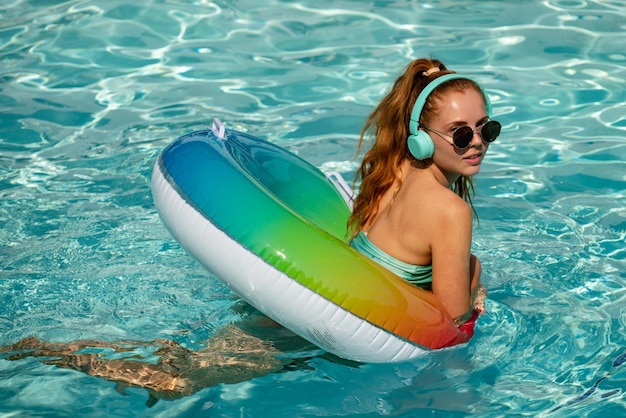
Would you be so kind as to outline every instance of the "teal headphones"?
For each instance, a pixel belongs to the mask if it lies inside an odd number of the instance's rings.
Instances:
[[[467,77],[456,74],[446,74],[435,79],[428,84],[419,95],[413,107],[410,119],[409,128],[410,134],[407,140],[407,145],[410,152],[416,159],[421,160],[432,157],[434,153],[434,144],[432,139],[426,131],[419,129],[420,122],[419,122],[423,108],[428,98],[437,87],[446,82],[453,79],[469,79],[478,85],[484,97],[486,106],[487,114],[490,118],[492,111],[491,104],[487,94],[486,95],[479,83]]]

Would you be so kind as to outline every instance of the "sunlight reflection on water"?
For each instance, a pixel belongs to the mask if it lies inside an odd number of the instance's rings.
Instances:
[[[569,415],[608,416],[624,413],[622,356],[625,348],[626,258],[625,91],[626,59],[623,50],[626,8],[618,1],[472,2],[286,2],[153,0],[141,2],[61,0],[41,2],[0,1],[0,226],[0,300],[2,345],[33,335],[62,342],[77,338],[122,339],[172,338],[193,348],[234,318],[231,293],[183,252],[163,228],[154,209],[148,183],[157,153],[176,136],[206,126],[217,116],[228,126],[275,141],[325,170],[339,170],[351,181],[356,169],[355,146],[363,121],[404,66],[414,57],[434,55],[453,69],[480,79],[493,100],[495,115],[505,127],[476,180],[479,218],[473,249],[485,265],[484,281],[490,290],[487,314],[479,320],[475,339],[467,347],[435,353],[421,363],[350,367],[316,356],[299,369],[238,384],[211,388],[179,401],[157,403],[151,411],[183,414],[210,413],[220,416],[293,416],[294,409],[322,416],[371,413],[405,415],[433,411],[454,416],[550,415],[551,411]],[[121,415],[145,413],[145,392],[133,389],[123,398],[107,382],[29,361],[0,361],[0,412],[12,412]]]

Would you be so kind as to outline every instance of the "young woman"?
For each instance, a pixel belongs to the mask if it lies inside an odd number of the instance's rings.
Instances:
[[[489,99],[477,82],[455,74],[437,60],[417,59],[409,65],[367,120],[361,134],[359,150],[369,134],[375,136],[373,146],[367,151],[357,174],[363,180],[348,224],[352,246],[410,282],[433,292],[450,316],[460,325],[477,315],[482,307],[483,294],[477,299],[481,269],[480,261],[471,252],[473,208],[471,198],[473,191],[472,176],[478,173],[489,146],[500,133],[501,125],[492,119]]]
[[[471,176],[477,173],[489,145],[500,134],[500,124],[490,119],[490,105],[487,97],[476,82],[454,74],[436,60],[419,59],[411,63],[368,119],[362,132],[359,148],[368,132],[375,134],[375,143],[365,156],[359,172],[362,182],[349,222],[351,245],[409,281],[434,293],[447,311],[465,331],[472,332],[473,321],[467,321],[474,307],[480,309],[480,298],[476,298],[481,269],[479,260],[470,253],[472,233]],[[308,343],[252,310],[244,315],[243,320],[216,333],[201,350],[192,351],[172,341],[159,340],[150,343],[130,342],[115,344],[98,341],[77,341],[69,343],[52,343],[30,338],[0,349],[6,360],[16,360],[31,356],[48,358],[44,362],[58,367],[72,369],[130,386],[146,388],[150,393],[149,406],[159,399],[170,399],[191,394],[205,387],[221,383],[235,383],[290,367],[299,361],[279,353],[311,349]],[[134,350],[145,345],[154,347],[158,362],[150,363],[138,357]],[[127,358],[119,358],[124,351],[130,354]],[[109,359],[106,350],[117,355]]]

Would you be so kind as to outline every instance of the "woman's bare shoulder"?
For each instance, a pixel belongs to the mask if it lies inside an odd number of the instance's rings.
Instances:
[[[471,216],[471,209],[465,200],[450,189],[437,184],[430,183],[418,184],[416,183],[406,188],[406,204],[413,205],[421,211],[428,212],[432,211],[440,215],[446,216],[451,214],[456,215],[468,212]]]

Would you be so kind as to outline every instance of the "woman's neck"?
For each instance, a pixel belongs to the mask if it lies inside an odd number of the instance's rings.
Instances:
[[[439,168],[439,167],[432,163],[425,166],[420,162],[416,163],[409,162],[407,159],[407,164],[411,166],[414,169],[430,173],[435,181],[448,189],[452,188],[452,186],[458,179],[461,175],[454,173],[446,173]],[[407,168],[404,164],[401,168],[402,171],[406,170]]]

